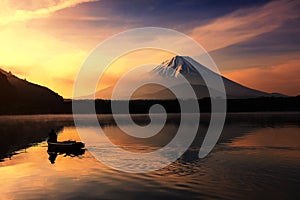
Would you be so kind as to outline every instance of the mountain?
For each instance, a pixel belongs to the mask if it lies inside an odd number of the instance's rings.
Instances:
[[[59,95],[46,87],[31,83],[25,80],[19,78],[9,72],[9,73],[0,68],[0,114],[20,114],[24,113],[28,114],[33,113],[54,113],[59,111],[63,103],[63,98]]]
[[[0,71],[0,101],[2,105],[5,102],[11,102],[15,100],[16,96],[16,88],[8,81],[7,76]]]
[[[199,98],[209,97],[208,89],[201,75],[204,74],[208,77],[212,79],[217,77],[221,77],[223,81],[226,92],[227,98],[234,99],[248,98],[265,97],[282,97],[286,95],[275,93],[268,93],[250,88],[242,85],[233,81],[214,72],[191,58],[187,56],[176,56],[172,58],[163,62],[159,65],[153,69],[149,71],[144,74],[140,74],[141,79],[147,79],[165,81],[177,81],[179,82],[170,88],[181,92],[184,97],[185,87],[187,83],[183,83],[182,79],[185,78],[193,88],[198,99]],[[141,87],[133,94],[132,99],[174,99],[175,97],[173,93],[167,88],[161,86],[157,84],[150,84]],[[96,93],[96,98],[103,99],[110,99],[113,87],[109,87]],[[210,88],[218,94],[219,92],[221,95],[221,92]],[[124,86],[124,91],[120,92],[126,92],[126,86]],[[201,74],[198,72],[199,70]]]

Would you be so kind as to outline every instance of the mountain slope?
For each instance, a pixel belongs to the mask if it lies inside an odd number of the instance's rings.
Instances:
[[[181,92],[184,97],[185,91],[185,84],[182,80],[183,78],[187,80],[194,90],[197,97],[200,98],[209,97],[208,87],[202,77],[202,73],[213,80],[217,77],[221,77],[223,81],[226,92],[227,98],[236,99],[246,98],[269,97],[273,96],[276,97],[281,97],[286,96],[281,94],[269,93],[249,88],[233,81],[214,72],[199,63],[191,58],[186,56],[177,56],[165,61],[156,67],[149,72],[139,75],[140,79],[149,78],[155,82],[155,80],[172,81],[178,80],[178,84],[170,88]],[[168,89],[158,85],[150,84],[151,85],[146,85],[140,88],[133,94],[132,99],[174,99],[175,97],[173,93]],[[113,88],[114,87],[110,87],[103,90],[96,92],[96,98],[103,99],[110,99]],[[126,93],[126,86],[124,86],[124,90],[120,92]],[[217,91],[212,88],[216,93],[222,93],[219,91]]]
[[[2,106],[0,107],[5,107],[12,104],[15,100],[17,96],[16,95],[16,88],[8,81],[7,76],[0,72],[0,103]]]
[[[207,87],[201,75],[202,73],[208,77],[212,78],[216,77],[220,77],[220,75],[216,73],[205,67],[191,58],[186,56],[176,56],[166,61],[160,65],[155,68],[151,73],[156,74],[162,77],[174,78],[178,78],[183,77],[187,79],[194,89],[196,94],[197,94],[198,98],[201,98],[209,96],[208,92]],[[271,96],[271,94],[249,88],[230,80],[222,76],[221,77],[223,81],[226,92],[228,98],[243,98],[264,97]],[[171,73],[175,71],[177,73]],[[198,72],[200,70],[201,74]]]
[[[1,105],[0,110],[0,114],[6,113],[4,114],[35,113],[54,113],[59,111],[63,102],[63,98],[59,95],[51,90],[45,87],[37,85],[21,79],[1,69],[0,70],[0,95],[1,99],[0,101]]]

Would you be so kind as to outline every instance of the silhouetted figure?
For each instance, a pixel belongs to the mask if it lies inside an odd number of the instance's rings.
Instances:
[[[51,133],[50,131],[49,136],[48,142],[57,142],[57,135],[54,130],[55,129],[51,129]]]
[[[48,151],[49,157],[49,162],[50,160],[51,164],[55,164],[55,161],[58,155],[58,153],[54,152],[52,152]]]

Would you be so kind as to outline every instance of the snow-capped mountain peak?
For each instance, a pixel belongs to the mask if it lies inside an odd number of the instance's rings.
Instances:
[[[153,73],[158,74],[161,76],[166,77],[177,77],[181,75],[185,75],[190,74],[199,75],[198,71],[197,70],[188,60],[192,59],[191,58],[186,56],[177,56],[165,61],[152,70]]]

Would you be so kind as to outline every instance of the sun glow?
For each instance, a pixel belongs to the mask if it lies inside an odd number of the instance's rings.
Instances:
[[[174,56],[174,54],[173,53],[157,49],[145,49],[141,50],[138,50],[130,52],[118,58],[112,63],[107,68],[105,72],[99,81],[98,88],[98,90],[104,89],[108,87],[113,86],[119,79],[123,74],[134,68],[148,64],[161,64],[161,62],[165,60]]]

